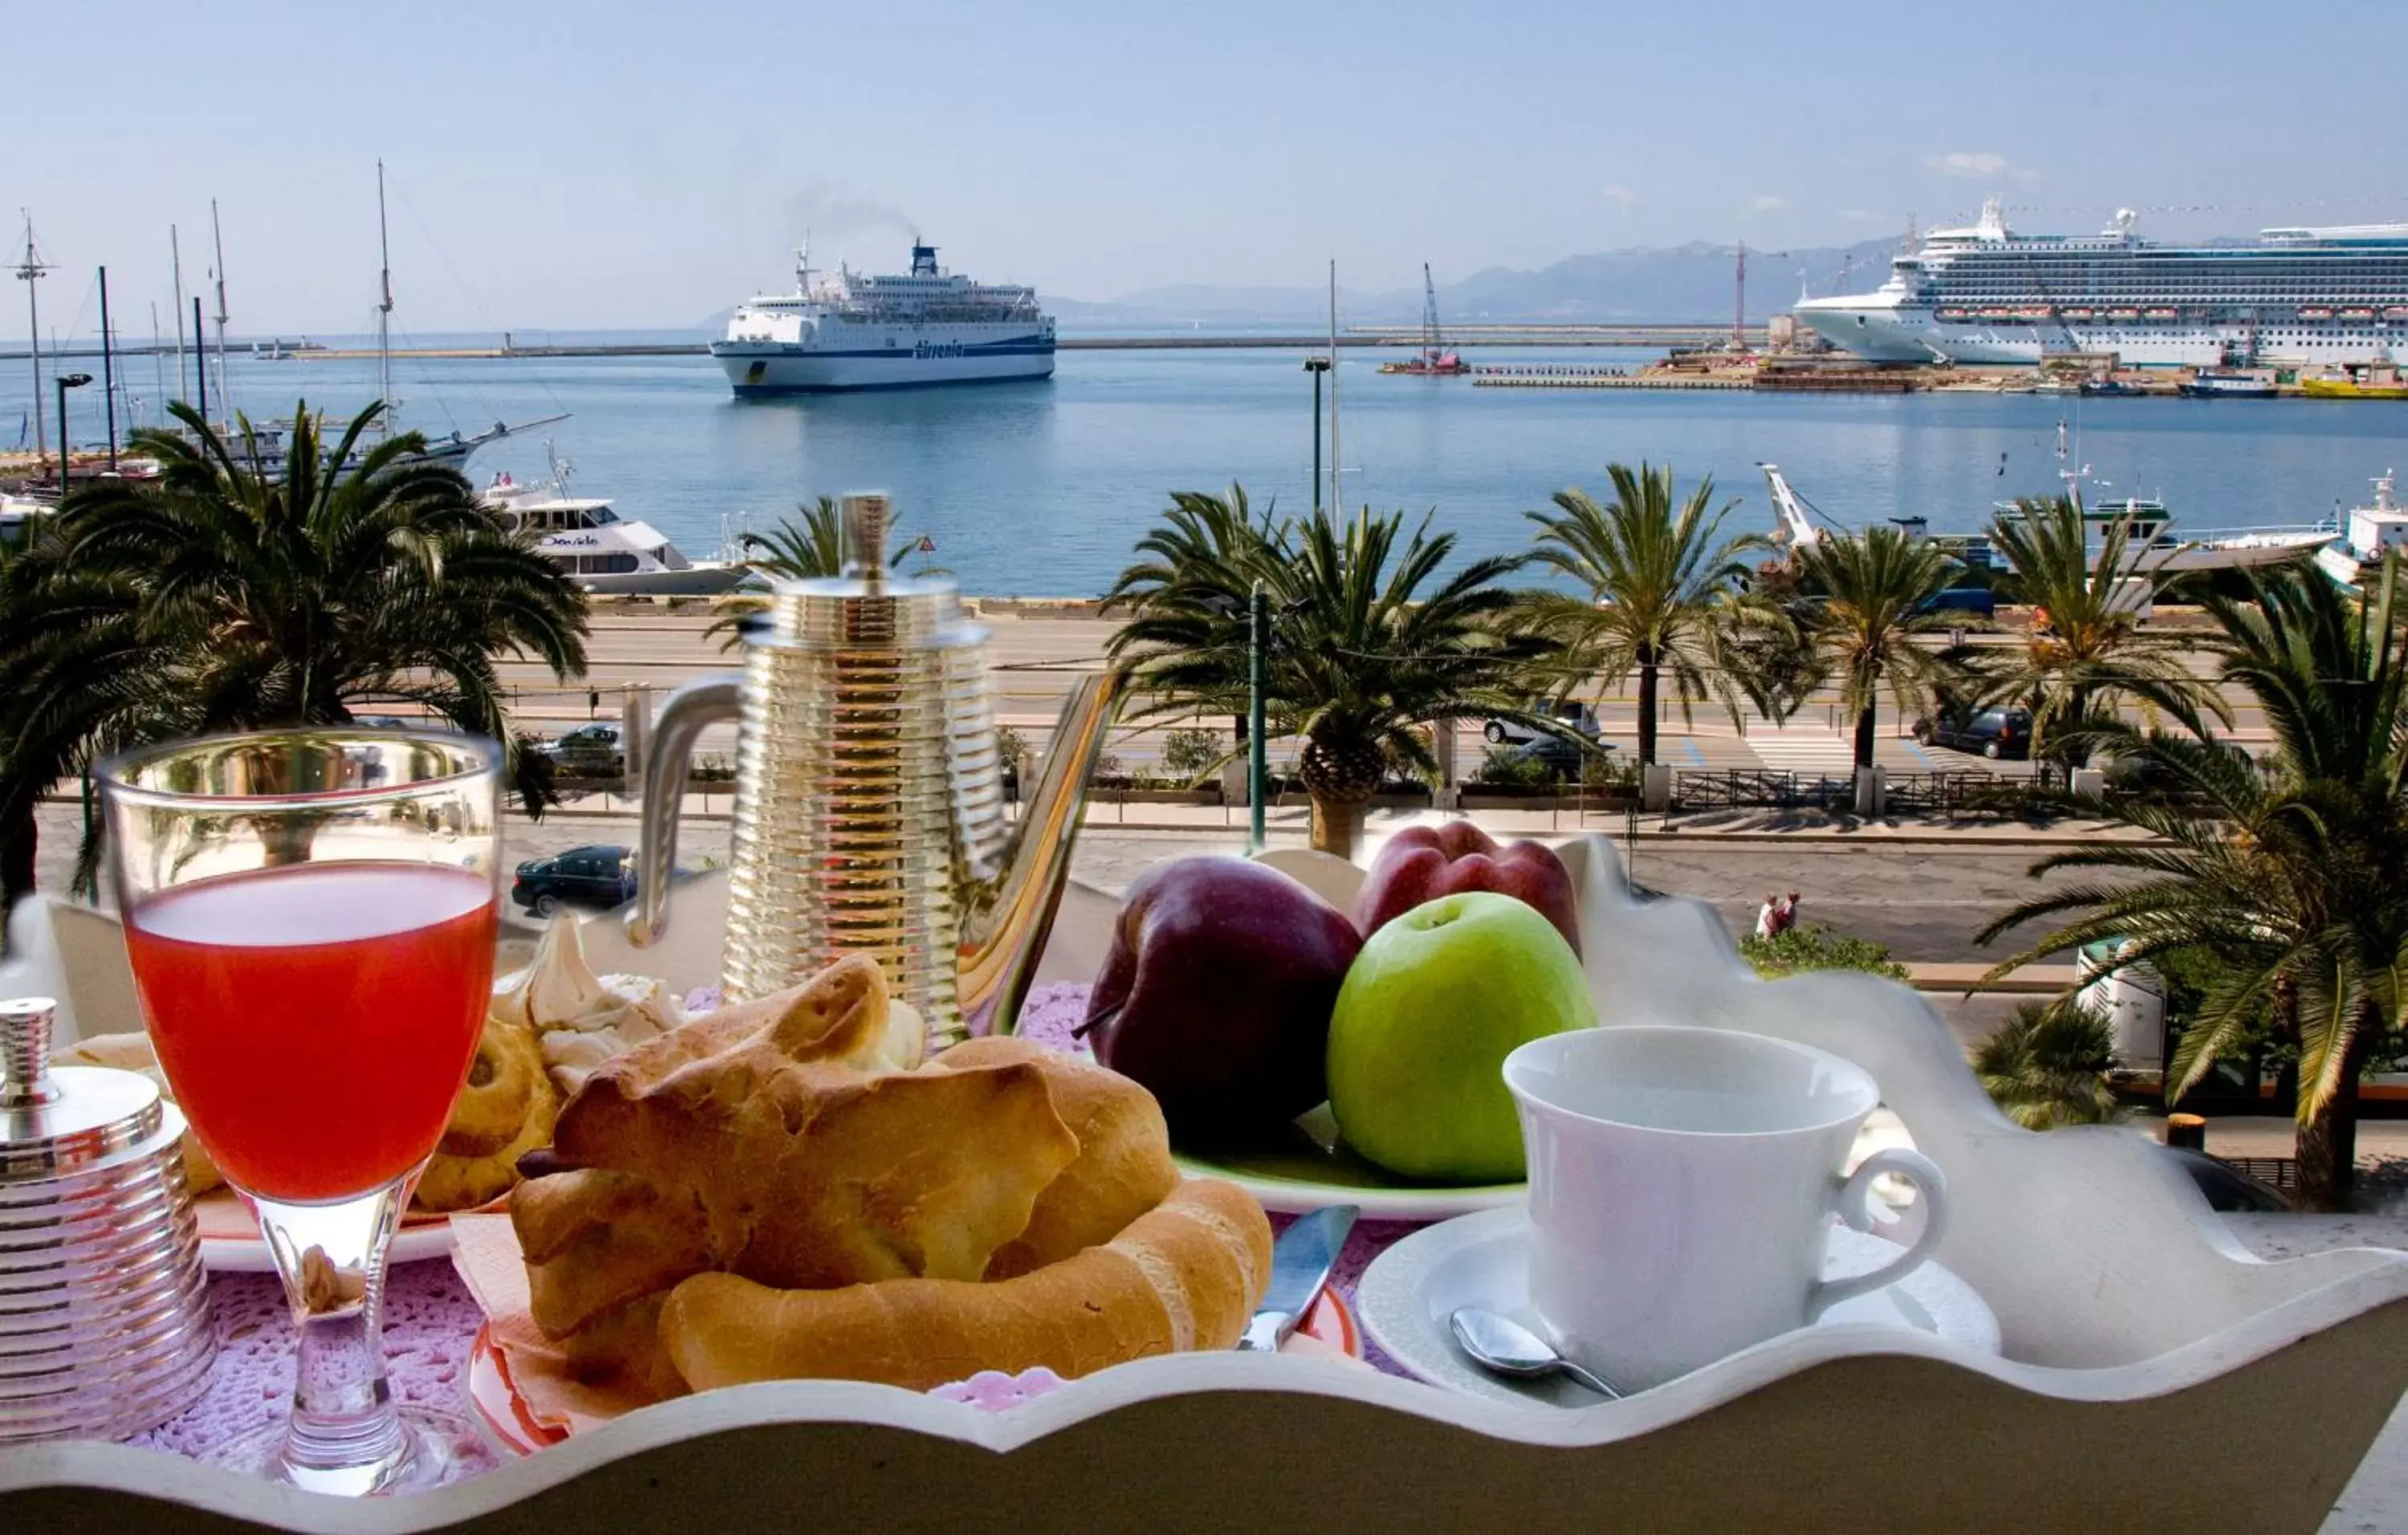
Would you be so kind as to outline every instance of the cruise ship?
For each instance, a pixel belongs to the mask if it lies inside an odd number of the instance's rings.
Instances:
[[[1800,300],[1796,318],[1839,348],[1873,361],[2027,365],[2060,354],[2114,354],[2127,366],[2350,366],[2408,359],[2408,223],[2263,230],[2254,245],[2166,247],[2135,236],[2136,214],[2121,209],[2106,231],[2091,237],[2023,236],[2011,231],[1994,197],[1972,227],[1931,231],[1914,249],[1893,259],[1889,279],[1873,294]]]
[[[1054,371],[1055,323],[1039,306],[1032,287],[983,284],[938,266],[936,247],[913,243],[909,274],[865,275],[843,268],[814,282],[806,249],[798,253],[796,290],[788,294],[756,294],[736,308],[724,337],[710,346],[738,395],[852,391],[1047,378]]]

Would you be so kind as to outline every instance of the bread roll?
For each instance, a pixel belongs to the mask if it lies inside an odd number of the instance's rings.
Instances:
[[[1198,1179],[1185,1184],[1107,1243],[1015,1278],[990,1283],[910,1278],[829,1290],[775,1289],[725,1272],[695,1275],[672,1289],[658,1319],[659,1341],[679,1375],[695,1390],[785,1377],[853,1379],[923,1390],[989,1369],[1012,1372],[1042,1365],[1071,1378],[1140,1357],[1190,1349],[1234,1347],[1268,1283],[1273,1243],[1268,1221],[1251,1197],[1230,1184]]]
[[[1093,1063],[1021,1038],[992,1037],[965,1041],[939,1054],[935,1064],[951,1069],[1010,1064],[1033,1064],[1043,1073],[1054,1108],[1079,1141],[1079,1156],[1039,1193],[1024,1231],[996,1251],[985,1272],[989,1280],[1006,1279],[1044,1267],[1107,1241],[1164,1199],[1181,1183],[1163,1114],[1153,1096],[1136,1083]]]

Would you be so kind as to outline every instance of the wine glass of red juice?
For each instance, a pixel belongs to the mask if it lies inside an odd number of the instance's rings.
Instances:
[[[468,1074],[489,1001],[497,922],[499,749],[488,740],[346,726],[190,740],[126,754],[101,769],[109,848],[132,966],[150,1039],[191,1130],[257,1218],[300,1331],[292,1416],[230,1446],[224,1461],[308,1489],[357,1495],[438,1484],[484,1456],[474,1428],[451,1415],[395,1405],[384,1378],[379,1312],[387,1249],[417,1176],[435,1149]]]

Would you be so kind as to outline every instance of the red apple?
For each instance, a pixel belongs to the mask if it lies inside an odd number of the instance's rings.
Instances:
[[[1575,898],[1570,875],[1555,852],[1533,840],[1519,840],[1501,847],[1477,825],[1466,821],[1453,821],[1439,826],[1410,826],[1393,836],[1382,850],[1357,897],[1354,913],[1357,926],[1366,940],[1393,918],[1435,898],[1466,891],[1487,891],[1516,897],[1543,914],[1578,954],[1580,946]]]
[[[1152,869],[1129,888],[1081,1029],[1103,1065],[1143,1084],[1158,1100],[1175,1138],[1191,1145],[1239,1139],[1283,1124],[1326,1101],[1326,1042],[1335,999],[1362,941],[1350,919],[1293,878],[1263,865],[1235,858],[1195,856]]]

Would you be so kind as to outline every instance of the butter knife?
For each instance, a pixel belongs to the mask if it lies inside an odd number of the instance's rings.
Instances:
[[[1360,1212],[1355,1205],[1329,1206],[1296,1219],[1282,1234],[1275,1244],[1271,1277],[1262,1300],[1239,1345],[1240,1350],[1276,1352],[1316,1299]]]

